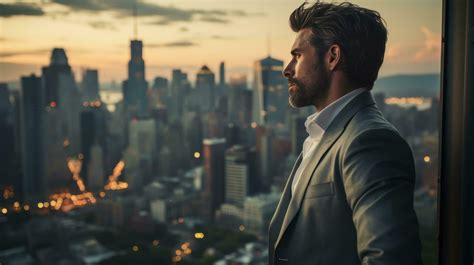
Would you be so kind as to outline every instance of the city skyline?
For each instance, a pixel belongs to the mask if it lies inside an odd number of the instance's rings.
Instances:
[[[252,63],[270,54],[286,63],[294,34],[289,28],[287,19],[292,10],[302,3],[298,1],[268,1],[232,3],[228,1],[206,1],[202,2],[176,1],[137,1],[138,39],[143,40],[143,51],[147,70],[145,78],[150,81],[156,76],[170,77],[172,68],[180,68],[191,74],[191,82],[202,65],[207,65],[217,73],[219,62],[225,61],[229,77],[238,73],[251,77]],[[39,74],[41,67],[49,62],[49,51],[55,47],[65,48],[76,76],[80,76],[82,69],[91,68],[98,69],[101,82],[121,81],[126,78],[126,70],[122,67],[128,60],[128,41],[134,38],[133,1],[108,2],[89,0],[78,4],[72,1],[55,1],[33,3],[21,1],[7,1],[2,4],[1,23],[0,81],[17,81],[19,76],[34,72]],[[407,1],[383,1],[374,2],[366,1],[355,1],[358,5],[378,10],[387,22],[389,33],[385,62],[381,69],[380,76],[402,73],[426,73],[439,71],[441,38],[441,1],[428,0],[406,5]]]

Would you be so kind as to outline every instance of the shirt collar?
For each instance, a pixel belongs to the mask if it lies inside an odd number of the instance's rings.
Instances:
[[[361,93],[367,90],[366,88],[358,88],[346,94],[330,104],[320,111],[314,113],[307,117],[305,124],[306,130],[310,138],[315,139],[320,139],[329,126],[340,111],[354,98]]]

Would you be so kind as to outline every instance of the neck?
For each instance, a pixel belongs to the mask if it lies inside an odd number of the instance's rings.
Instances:
[[[329,105],[343,96],[357,88],[348,81],[345,77],[341,76],[335,76],[331,81],[325,98],[314,103],[313,105],[316,107],[317,111],[321,111],[322,110]]]

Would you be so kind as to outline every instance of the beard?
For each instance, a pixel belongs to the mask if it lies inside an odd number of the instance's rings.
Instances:
[[[323,65],[318,65],[315,69],[310,75],[311,79],[305,84],[302,81],[292,77],[288,77],[288,87],[294,86],[289,91],[289,104],[294,108],[298,108],[307,106],[314,105],[318,102],[324,101],[327,96],[329,88],[329,73],[324,69]]]

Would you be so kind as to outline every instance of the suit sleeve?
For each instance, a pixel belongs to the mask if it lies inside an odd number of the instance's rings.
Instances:
[[[388,129],[373,129],[362,132],[349,144],[342,161],[342,175],[348,203],[353,212],[353,220],[357,233],[357,242],[358,254],[362,265],[410,265],[421,264],[421,247],[417,217],[414,211],[413,205],[415,174],[413,155],[408,145],[395,131]]]

